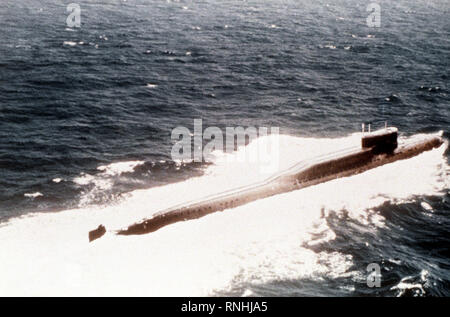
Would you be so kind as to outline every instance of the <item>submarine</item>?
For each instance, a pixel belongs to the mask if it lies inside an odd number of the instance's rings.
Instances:
[[[363,133],[360,145],[345,149],[318,157],[310,161],[299,162],[286,170],[280,172],[261,182],[227,191],[163,210],[146,219],[114,232],[119,235],[138,235],[150,233],[168,225],[178,222],[196,219],[212,213],[222,211],[275,195],[293,191],[335,179],[359,174],[374,168],[400,160],[408,159],[426,151],[439,147],[445,142],[440,135],[432,135],[413,141],[398,143],[398,128],[386,126],[382,129],[370,132],[370,125],[367,134],[363,125]],[[107,232],[101,224],[97,229],[89,232],[89,242],[97,239]]]

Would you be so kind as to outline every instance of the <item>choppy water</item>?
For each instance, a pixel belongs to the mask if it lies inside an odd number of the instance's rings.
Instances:
[[[231,164],[218,158],[211,164],[172,162],[170,130],[180,125],[192,128],[193,118],[202,118],[204,126],[279,126],[282,134],[280,168],[314,155],[356,144],[361,122],[381,125],[385,120],[401,129],[403,139],[440,131],[449,139],[450,105],[449,88],[450,18],[448,1],[381,1],[381,28],[369,28],[366,24],[366,2],[353,0],[343,1],[156,1],[78,1],[82,9],[80,29],[66,27],[66,4],[55,0],[1,1],[0,7],[0,294],[55,294],[218,295],[329,295],[344,296],[367,295],[450,295],[450,219],[449,154],[445,146],[412,159],[381,167],[363,174],[259,201],[194,221],[174,225],[149,236],[120,238],[110,234],[92,244],[87,244],[87,232],[101,223],[112,229],[120,228],[163,208],[228,187],[249,183],[260,178],[257,164]],[[382,288],[366,287],[367,264],[378,263],[382,269]],[[262,137],[248,147],[270,142]]]

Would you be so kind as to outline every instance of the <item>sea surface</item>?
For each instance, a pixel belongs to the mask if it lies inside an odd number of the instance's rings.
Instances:
[[[386,122],[399,128],[402,141],[436,133],[450,139],[450,2],[446,0],[380,1],[380,28],[366,25],[368,1],[346,0],[178,0],[1,0],[0,5],[0,295],[46,295],[349,296],[450,296],[450,170],[447,144],[427,153],[350,177],[255,202],[196,220],[175,224],[146,236],[118,237],[111,232],[90,245],[86,233],[103,223],[109,230],[117,230],[165,208],[264,178],[257,163],[226,161],[253,147],[270,145],[272,138],[262,136],[231,153],[216,152],[213,162],[182,162],[171,159],[172,130],[180,125],[193,131],[194,119],[202,119],[205,127],[280,127],[279,170],[321,154],[358,144],[362,122],[381,129]],[[81,27],[67,26],[67,5],[73,1],[81,7]],[[369,287],[367,266],[373,262],[381,267],[381,287]]]

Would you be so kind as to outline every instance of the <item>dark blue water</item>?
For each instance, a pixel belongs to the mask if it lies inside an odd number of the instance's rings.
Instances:
[[[170,158],[172,129],[178,125],[192,127],[194,118],[202,118],[205,126],[279,126],[282,133],[296,136],[342,137],[360,129],[361,122],[381,125],[386,120],[407,135],[443,130],[445,138],[450,136],[449,62],[450,58],[450,6],[447,0],[381,2],[381,28],[369,28],[366,23],[368,1],[347,0],[337,1],[237,1],[146,1],[142,0],[114,1],[77,1],[82,8],[80,28],[68,28],[66,22],[68,1],[7,0],[0,4],[0,221],[37,211],[58,211],[88,205],[104,205],[114,202],[123,193],[182,180],[202,173],[206,164],[186,164],[179,168]],[[361,253],[365,232],[345,219],[328,216],[327,222],[336,234],[335,240],[316,246],[317,250],[332,250],[353,256],[356,265],[387,258],[401,259],[395,263],[386,263],[388,279],[382,289],[369,289],[363,285],[351,291],[335,289],[343,277],[326,281],[307,280],[279,281],[253,291],[259,295],[399,295],[393,288],[405,275],[421,281],[420,272],[426,269],[430,277],[423,291],[405,290],[401,295],[450,295],[450,196],[447,188],[442,197],[419,197],[411,203],[382,205],[376,209],[386,220],[387,226],[378,233],[373,249]],[[101,173],[97,167],[121,161],[146,161],[123,177],[109,179],[114,184],[102,190],[75,180],[81,175]],[[433,209],[433,217],[429,217],[421,204],[424,199]],[[40,192],[38,198],[28,195]]]

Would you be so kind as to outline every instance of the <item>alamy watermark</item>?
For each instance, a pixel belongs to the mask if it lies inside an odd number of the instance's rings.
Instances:
[[[269,128],[265,127],[226,127],[224,132],[218,127],[208,127],[204,130],[202,119],[194,119],[194,131],[193,133],[186,127],[179,126],[172,130],[171,138],[175,143],[172,148],[171,155],[174,161],[212,162],[216,156],[213,153],[217,151],[223,153],[230,154],[234,152],[237,144],[238,152],[233,155],[226,155],[227,162],[239,162],[258,163],[261,173],[272,173],[278,171],[279,161],[279,127],[271,127],[269,132]],[[245,146],[260,137],[269,137],[267,142],[257,142],[251,146]],[[207,142],[204,146],[203,142]]]
[[[66,23],[69,28],[72,28],[77,27],[77,28],[81,27],[81,8],[79,4],[75,3],[71,3],[67,6],[66,11],[70,13],[69,14],[66,20]]]
[[[365,11],[370,12],[366,20],[367,24],[367,26],[372,28],[375,27],[379,28],[381,25],[381,6],[377,3],[369,3]]]
[[[367,267],[367,271],[368,273],[366,281],[368,287],[372,288],[375,287],[381,287],[381,269],[378,263],[370,263]]]
[[[367,26],[372,28],[375,27],[379,28],[381,25],[381,5],[375,2],[367,4],[366,10],[369,14],[366,19]],[[66,23],[69,28],[77,28],[81,27],[81,8],[79,4],[75,3],[71,3],[67,5],[66,10],[69,14],[66,19]]]

